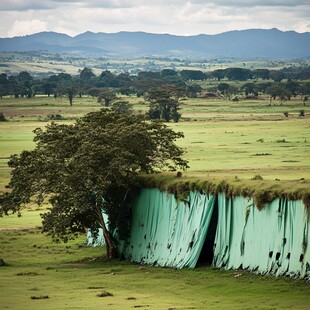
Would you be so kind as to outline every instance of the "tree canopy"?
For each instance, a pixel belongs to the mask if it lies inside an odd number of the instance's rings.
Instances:
[[[12,169],[10,182],[7,187],[9,191],[0,195],[0,216],[12,213],[20,213],[24,206],[32,202],[39,204],[48,201],[52,207],[48,212],[42,215],[43,221],[43,231],[58,241],[67,241],[75,237],[77,232],[89,228],[95,233],[102,227],[106,242],[108,256],[113,257],[117,256],[116,245],[103,220],[102,211],[109,216],[109,225],[112,229],[117,228],[120,236],[125,235],[128,224],[128,212],[130,204],[130,198],[136,187],[139,174],[144,173],[153,173],[165,169],[169,170],[184,169],[188,167],[187,162],[182,157],[184,151],[174,143],[177,139],[183,137],[183,133],[175,132],[161,122],[148,121],[140,115],[127,115],[104,109],[98,112],[90,113],[70,125],[51,123],[44,130],[39,128],[35,129],[35,148],[31,151],[24,151],[18,155],[12,155],[9,161],[9,165]]]
[[[162,87],[160,88],[155,88],[151,89],[146,97],[146,99],[149,103],[150,106],[148,114],[150,119],[159,119],[167,121],[173,120],[174,122],[178,122],[181,116],[179,112],[180,108],[178,99],[179,93],[178,89],[173,87]]]

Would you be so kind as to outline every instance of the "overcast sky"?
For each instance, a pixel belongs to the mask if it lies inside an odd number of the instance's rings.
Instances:
[[[310,0],[265,0],[261,1],[235,0],[194,0],[190,1],[182,0],[154,0],[150,1],[136,0],[91,0],[87,1],[81,0],[0,0],[0,37],[6,37],[19,36],[44,31],[52,31],[69,34],[73,36],[87,31],[98,32],[141,31],[156,33],[167,33],[179,35],[214,34],[232,30],[259,28],[265,29],[276,28],[286,31],[293,30],[300,32],[310,32]]]

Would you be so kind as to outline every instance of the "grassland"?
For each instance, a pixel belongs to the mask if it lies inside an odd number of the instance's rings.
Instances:
[[[83,246],[84,236],[67,244],[51,244],[50,239],[40,234],[38,228],[11,230],[7,226],[5,230],[0,230],[0,257],[5,261],[6,265],[0,267],[0,295],[1,309],[115,309],[113,310],[138,308],[146,309],[307,309],[310,301],[310,284],[297,280],[254,275],[243,271],[229,271],[215,270],[208,266],[200,266],[192,270],[179,270],[146,266],[141,266],[122,261],[108,261],[103,256],[103,248],[91,248]],[[27,212],[21,221],[33,225],[39,224],[33,218],[27,220],[31,212]],[[1,226],[4,221],[12,227],[16,225],[14,217],[0,219]],[[107,293],[113,296],[101,297]]]
[[[130,309],[134,308],[151,309],[308,309],[310,302],[310,284],[290,279],[258,276],[246,272],[214,270],[207,266],[201,266],[193,270],[179,270],[151,267],[143,267],[125,262],[107,260],[103,258],[104,248],[88,248],[83,245],[85,235],[67,244],[52,244],[49,238],[40,234],[40,213],[46,211],[30,205],[21,218],[14,215],[0,219],[0,256],[7,265],[0,267],[0,300],[2,309]],[[237,186],[268,187],[278,190],[293,191],[300,188],[309,189],[310,169],[310,107],[303,107],[299,98],[283,104],[275,101],[270,105],[268,100],[261,100],[232,102],[220,99],[214,100],[191,99],[182,101],[182,121],[168,126],[185,133],[185,139],[179,142],[187,151],[186,156],[191,167],[181,180],[228,180]],[[9,121],[0,123],[0,191],[4,190],[9,177],[8,159],[10,154],[34,147],[32,129],[47,125],[50,114],[59,114],[63,117],[59,122],[70,122],[88,112],[102,108],[93,98],[75,99],[71,108],[66,99],[56,99],[45,97],[31,99],[18,99],[6,98],[0,101],[0,109]],[[130,97],[136,111],[146,111],[147,107],[139,98]],[[256,175],[263,176],[263,181],[250,180]],[[110,292],[113,296],[97,297],[105,292]],[[300,110],[304,110],[305,116],[299,117]],[[287,110],[289,117],[283,116]]]
[[[285,102],[282,106],[276,101],[270,104],[268,100],[252,100],[235,102],[219,99],[214,100],[196,99],[190,99],[181,102],[183,117],[180,123],[173,123],[169,125],[176,130],[184,132],[185,138],[178,143],[187,150],[186,157],[189,161],[190,168],[186,174],[190,177],[196,176],[203,177],[251,179],[256,175],[261,175],[264,179],[282,181],[310,179],[310,159],[309,155],[310,143],[310,106],[303,107],[301,101],[297,99]],[[60,114],[66,123],[89,112],[102,108],[93,98],[76,98],[71,108],[66,99],[57,99],[45,97],[40,97],[32,99],[4,99],[0,101],[0,109],[9,121],[0,123],[1,130],[0,137],[0,170],[1,176],[0,185],[3,184],[2,177],[7,179],[8,173],[6,162],[10,154],[19,152],[32,146],[32,130],[37,127],[44,127],[48,120],[48,116],[52,114]],[[142,103],[140,98],[132,97],[128,99],[134,104],[135,110],[142,112],[147,111],[147,105]],[[305,114],[304,118],[299,116],[301,109]],[[284,116],[283,112],[288,112],[288,117]]]

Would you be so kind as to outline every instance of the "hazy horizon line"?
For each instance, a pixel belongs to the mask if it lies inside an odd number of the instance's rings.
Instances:
[[[206,33],[202,33],[187,35],[174,34],[166,32],[151,32],[139,30],[133,31],[122,30],[114,32],[106,32],[100,31],[96,32],[89,30],[79,33],[75,35],[71,35],[65,32],[49,31],[48,30],[44,31],[37,32],[24,35],[16,36],[9,37],[9,36],[5,37],[1,37],[1,39],[5,39],[20,38],[34,35],[42,33],[55,33],[65,35],[74,38],[80,35],[82,35],[86,33],[101,34],[108,34],[129,33],[141,33],[157,35],[167,35],[179,37],[187,37],[204,36],[202,35],[210,36],[214,36],[226,33],[233,32],[239,32],[253,30],[267,30],[265,31],[275,30],[286,33],[287,32],[294,32],[299,34],[303,34],[310,33],[310,32],[299,32],[295,30],[282,30],[278,28],[274,27],[272,28],[256,28],[238,29],[234,29],[217,33],[211,34]]]

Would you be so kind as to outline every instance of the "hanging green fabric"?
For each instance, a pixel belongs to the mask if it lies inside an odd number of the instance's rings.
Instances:
[[[310,279],[310,226],[309,211],[304,205],[302,201],[289,201],[285,199],[276,199],[262,210],[258,210],[254,204],[252,199],[239,196],[232,198],[220,193],[216,197],[207,193],[191,192],[187,198],[187,202],[177,201],[173,195],[154,189],[142,189],[133,206],[130,236],[126,241],[119,241],[119,252],[126,258],[132,261],[140,263],[179,268],[187,267],[191,268],[195,267],[205,242],[214,208],[218,208],[218,216],[214,246],[213,266],[218,268],[233,269],[241,268],[262,274],[271,274]],[[87,237],[87,243],[93,245],[100,245],[104,244],[103,234],[100,230],[97,240],[89,233]],[[203,253],[212,257],[212,253]]]
[[[247,199],[238,196],[234,199],[228,198],[221,192],[218,196],[218,223],[215,240],[215,246],[213,264],[215,266],[221,268],[223,267],[227,269],[234,268],[238,268],[242,263],[242,257],[244,250],[244,229],[249,216],[249,208],[253,204],[251,199]]]
[[[252,200],[243,197],[227,198],[222,194],[218,194],[218,203],[219,217],[215,242],[215,250],[213,264],[216,267],[228,269],[236,269],[240,268],[263,274],[286,275],[299,278],[310,278],[310,251],[308,245],[310,238],[309,217],[309,213],[301,201],[288,201],[285,199],[276,199],[260,211],[254,206]]]
[[[213,196],[196,192],[191,192],[187,199],[187,203],[177,201],[173,195],[161,192],[157,189],[143,189],[134,206],[132,212],[132,223],[130,236],[123,251],[126,258],[139,263],[180,268],[186,267],[193,268],[196,264],[203,246],[212,214],[215,200]]]
[[[97,236],[95,238],[90,229],[87,230],[86,243],[87,246],[92,246],[96,247],[97,246],[101,246],[105,245],[105,241],[102,228],[100,228],[99,227]],[[108,229],[109,229],[108,220],[108,215],[107,217],[106,213],[102,212],[103,218],[104,221],[107,228]]]

